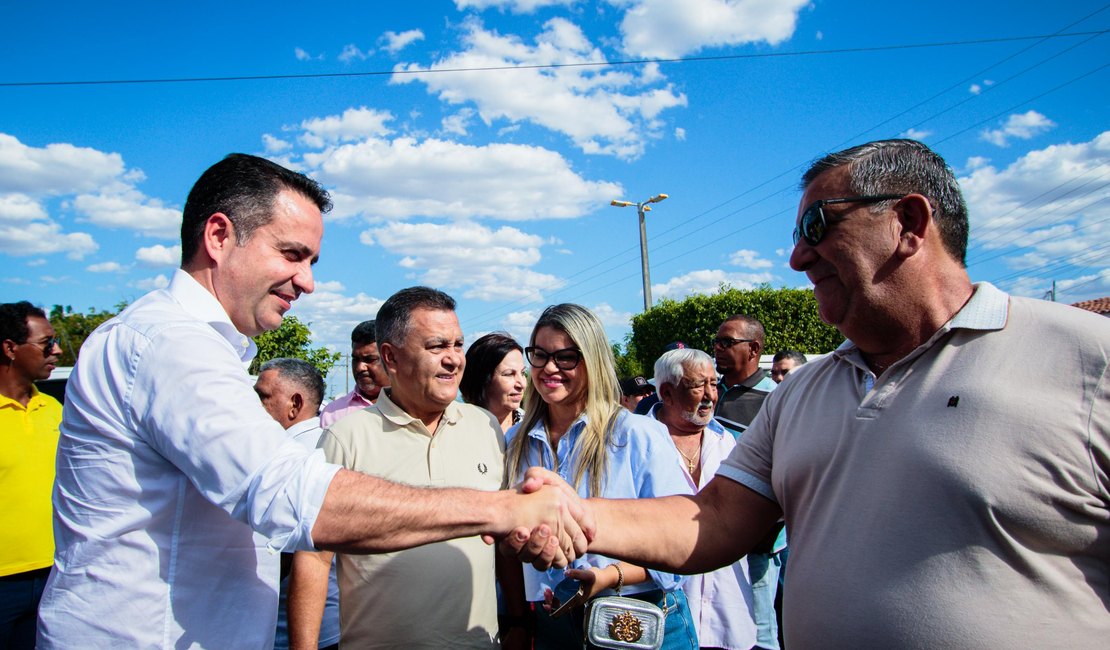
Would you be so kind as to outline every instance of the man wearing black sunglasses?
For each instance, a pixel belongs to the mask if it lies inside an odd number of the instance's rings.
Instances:
[[[26,301],[0,304],[0,648],[34,648],[38,604],[53,561],[53,540],[50,495],[55,473],[54,465],[62,408],[56,399],[37,390],[34,382],[48,378],[56,365],[61,352],[53,329],[44,312]]]
[[[772,394],[714,480],[695,496],[625,502],[590,501],[598,530],[588,550],[666,570],[697,573],[735,561],[782,515],[792,536],[784,616],[785,641],[790,648],[923,647],[996,648],[1025,647],[1104,647],[1110,633],[1110,423],[1110,320],[1055,303],[1009,296],[986,282],[972,284],[964,264],[968,227],[967,211],[953,172],[938,155],[916,140],[889,140],[865,144],[820,158],[805,174],[791,265],[812,281],[821,315],[848,338],[834,353],[799,368]]]

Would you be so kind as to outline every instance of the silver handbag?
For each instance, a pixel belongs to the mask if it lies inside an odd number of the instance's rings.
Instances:
[[[589,610],[586,626],[586,635],[589,643],[604,648],[648,650],[659,650],[663,644],[665,625],[665,613],[657,606],[651,603],[618,595],[596,598],[589,603]]]

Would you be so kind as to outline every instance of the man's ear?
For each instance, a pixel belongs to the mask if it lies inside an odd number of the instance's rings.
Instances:
[[[396,349],[390,342],[383,342],[379,344],[379,355],[380,361],[388,376],[391,378],[395,375],[397,368],[397,360]]]
[[[203,246],[209,257],[215,260],[222,259],[228,250],[238,244],[233,224],[225,214],[218,212],[212,214],[205,223],[203,234]]]
[[[657,392],[659,399],[659,401],[665,404],[672,403],[674,399],[674,386],[668,382],[667,383],[663,383],[657,387]]]
[[[935,227],[932,217],[932,208],[927,198],[919,194],[910,194],[897,202],[893,207],[898,219],[898,233],[899,237],[897,253],[901,258],[908,258],[916,254],[924,245],[929,230]]]
[[[13,361],[15,357],[15,350],[18,345],[13,339],[5,339],[0,346],[2,350],[4,362],[8,362]]]
[[[305,401],[303,396],[298,392],[294,392],[290,398],[289,413],[289,417],[291,421],[296,419],[305,406]]]

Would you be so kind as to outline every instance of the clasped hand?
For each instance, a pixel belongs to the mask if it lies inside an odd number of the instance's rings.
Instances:
[[[541,571],[553,567],[564,568],[584,553],[596,530],[593,516],[586,503],[571,486],[555,473],[538,467],[533,467],[527,470],[521,483],[514,488],[522,498],[517,502],[515,513],[517,524],[499,543],[499,549],[505,555],[517,558]],[[495,540],[489,536],[483,536],[489,544]]]

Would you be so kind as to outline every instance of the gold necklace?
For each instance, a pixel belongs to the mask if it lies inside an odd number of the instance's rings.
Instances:
[[[674,445],[682,457],[687,461],[687,465],[689,472],[692,476],[697,468],[700,457],[701,450],[699,445],[693,457],[687,456],[677,444]]]

